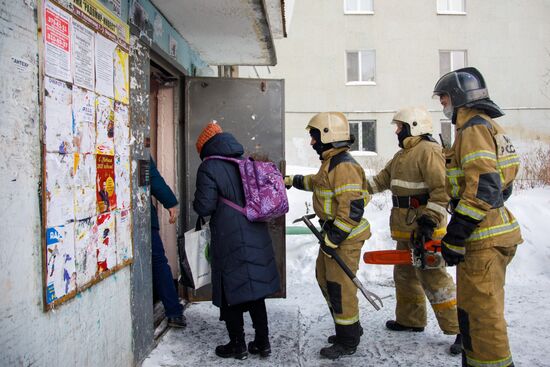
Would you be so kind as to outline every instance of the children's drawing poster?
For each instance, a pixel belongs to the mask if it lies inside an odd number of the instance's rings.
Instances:
[[[117,264],[123,264],[130,260],[133,256],[132,252],[133,252],[132,248],[131,215],[129,210],[122,210],[116,212],[116,234],[117,260]]]
[[[128,53],[119,47],[117,47],[114,54],[115,58],[114,65],[114,85],[115,99],[123,103],[128,104],[129,102],[129,60]]]
[[[76,220],[81,220],[96,215],[97,211],[96,190],[96,156],[92,154],[82,154],[74,153],[74,200],[75,216]]]
[[[95,126],[95,102],[96,100],[95,93],[78,87],[73,87],[72,100],[72,109],[74,125],[74,134],[73,143],[75,152],[86,153],[95,153],[95,148],[96,131]]]
[[[44,47],[45,73],[50,76],[68,82],[72,82],[71,73],[71,16],[66,12],[62,10],[47,0],[44,4],[44,12],[43,16],[44,22]]]
[[[76,289],[76,275],[74,245],[74,223],[46,228],[46,262],[47,274],[46,301],[48,304],[70,293]]]
[[[116,265],[117,255],[116,257],[115,230],[115,213],[113,212],[97,215],[97,228],[98,232],[97,239],[97,265],[99,274],[113,269]]]
[[[83,287],[90,282],[96,277],[98,271],[97,256],[98,230],[95,216],[82,220],[76,221],[75,226],[75,263],[77,275],[77,285],[79,289]]]
[[[119,156],[115,156],[115,160],[116,194],[117,208],[122,209],[129,209],[131,200],[131,188],[130,165],[130,161],[129,156]]]
[[[98,155],[96,157],[96,188],[97,212],[100,213],[109,212],[117,208],[117,202],[115,186],[115,157],[108,155]]]
[[[47,152],[69,153],[73,151],[72,142],[73,138],[72,103],[72,86],[65,82],[52,78],[46,76],[44,80],[45,95],[44,96],[44,108],[45,116],[44,120],[45,130],[45,143]]]
[[[105,154],[114,155],[114,137],[115,133],[114,122],[114,102],[112,99],[102,96],[97,96],[96,103],[96,154]]]
[[[128,106],[123,104],[119,102],[115,102],[115,110],[114,114],[115,128],[116,133],[114,137],[115,145],[115,151],[117,155],[121,155],[128,156],[130,153],[129,145],[130,147],[130,138],[129,119]]]
[[[74,220],[74,212],[73,195],[74,191],[73,170],[73,155],[69,154],[50,153],[46,153],[46,196],[47,226],[51,227],[64,224]]]

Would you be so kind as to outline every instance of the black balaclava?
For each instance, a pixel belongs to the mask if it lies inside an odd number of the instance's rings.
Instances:
[[[316,151],[319,156],[320,160],[323,160],[322,153],[326,151],[327,150],[332,148],[332,144],[328,143],[329,144],[323,144],[321,141],[321,131],[315,128],[310,128],[309,132],[311,137],[316,140],[312,147]]]
[[[410,131],[410,127],[409,124],[405,123],[402,123],[402,128],[400,132],[397,135],[399,143],[400,144],[398,144],[400,148],[404,148],[404,146],[403,144],[405,139],[408,137],[412,136]]]

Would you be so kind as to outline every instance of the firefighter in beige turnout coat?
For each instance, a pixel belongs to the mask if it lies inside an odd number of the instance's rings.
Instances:
[[[446,153],[447,191],[450,195],[453,213],[442,242],[442,254],[449,265],[457,265],[457,293],[459,325],[463,339],[463,366],[480,367],[503,367],[514,366],[508,342],[506,322],[504,318],[504,285],[507,266],[513,258],[518,244],[522,242],[519,224],[504,203],[511,193],[513,183],[519,168],[519,160],[514,147],[500,126],[491,119],[504,115],[499,107],[490,100],[484,78],[477,69],[469,67],[451,72],[441,77],[434,88],[434,96],[439,97],[445,113],[455,126],[456,136],[453,145]]]
[[[425,242],[431,239],[441,239],[445,232],[448,197],[445,191],[445,165],[441,147],[432,139],[432,119],[426,108],[410,107],[397,111],[391,123],[397,125],[396,133],[401,148],[387,164],[383,170],[375,176],[368,179],[370,194],[391,190],[393,207],[391,212],[390,223],[391,236],[397,243],[397,249],[412,249],[411,235],[415,236],[417,240]],[[456,304],[456,293],[454,281],[444,268],[432,269],[419,269],[409,265],[394,265],[394,278],[396,289],[396,320],[390,320],[385,324],[389,329],[397,331],[423,331],[427,321],[426,296],[429,301],[442,331],[450,336],[459,334]],[[458,355],[461,351],[460,336],[458,335],[451,348],[451,353]]]
[[[364,171],[348,152],[351,143],[348,122],[345,116],[338,112],[326,112],[315,115],[310,121],[307,127],[311,136],[311,144],[322,160],[321,166],[317,174],[304,176],[298,175],[285,177],[285,184],[289,187],[293,186],[299,189],[313,192],[313,208],[320,221],[326,245],[332,247],[354,274],[357,273],[363,242],[371,236],[369,222],[363,217],[364,209],[370,199],[367,189],[367,184]],[[329,307],[335,324],[336,335],[330,338],[331,346],[321,349],[321,355],[327,358],[336,359],[342,355],[355,353],[362,331],[359,319],[357,288],[333,259],[320,250],[316,262],[316,278]]]

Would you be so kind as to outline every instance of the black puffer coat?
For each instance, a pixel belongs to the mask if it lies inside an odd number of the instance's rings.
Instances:
[[[213,159],[202,162],[198,169],[195,195],[193,203],[194,210],[202,217],[210,216],[211,239],[212,290],[213,304],[220,307],[222,300],[222,286],[228,305],[234,305],[263,298],[279,290],[280,282],[267,223],[251,222],[242,214],[217,199],[221,196],[241,206],[245,203],[240,174],[237,165],[231,162]],[[230,133],[222,133],[214,136],[202,147],[201,158],[216,155],[232,157],[240,157],[244,151],[242,146]]]

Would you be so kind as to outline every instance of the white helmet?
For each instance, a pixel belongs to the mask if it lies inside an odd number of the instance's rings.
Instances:
[[[307,130],[314,128],[319,130],[321,134],[321,143],[325,144],[350,140],[350,135],[349,122],[343,113],[339,112],[323,112],[315,115],[309,122],[306,128]]]
[[[433,130],[432,125],[432,120],[431,115],[426,108],[422,107],[408,107],[400,110],[394,115],[391,123],[395,124],[399,122],[409,124],[411,136],[418,136],[426,134],[431,134]]]

